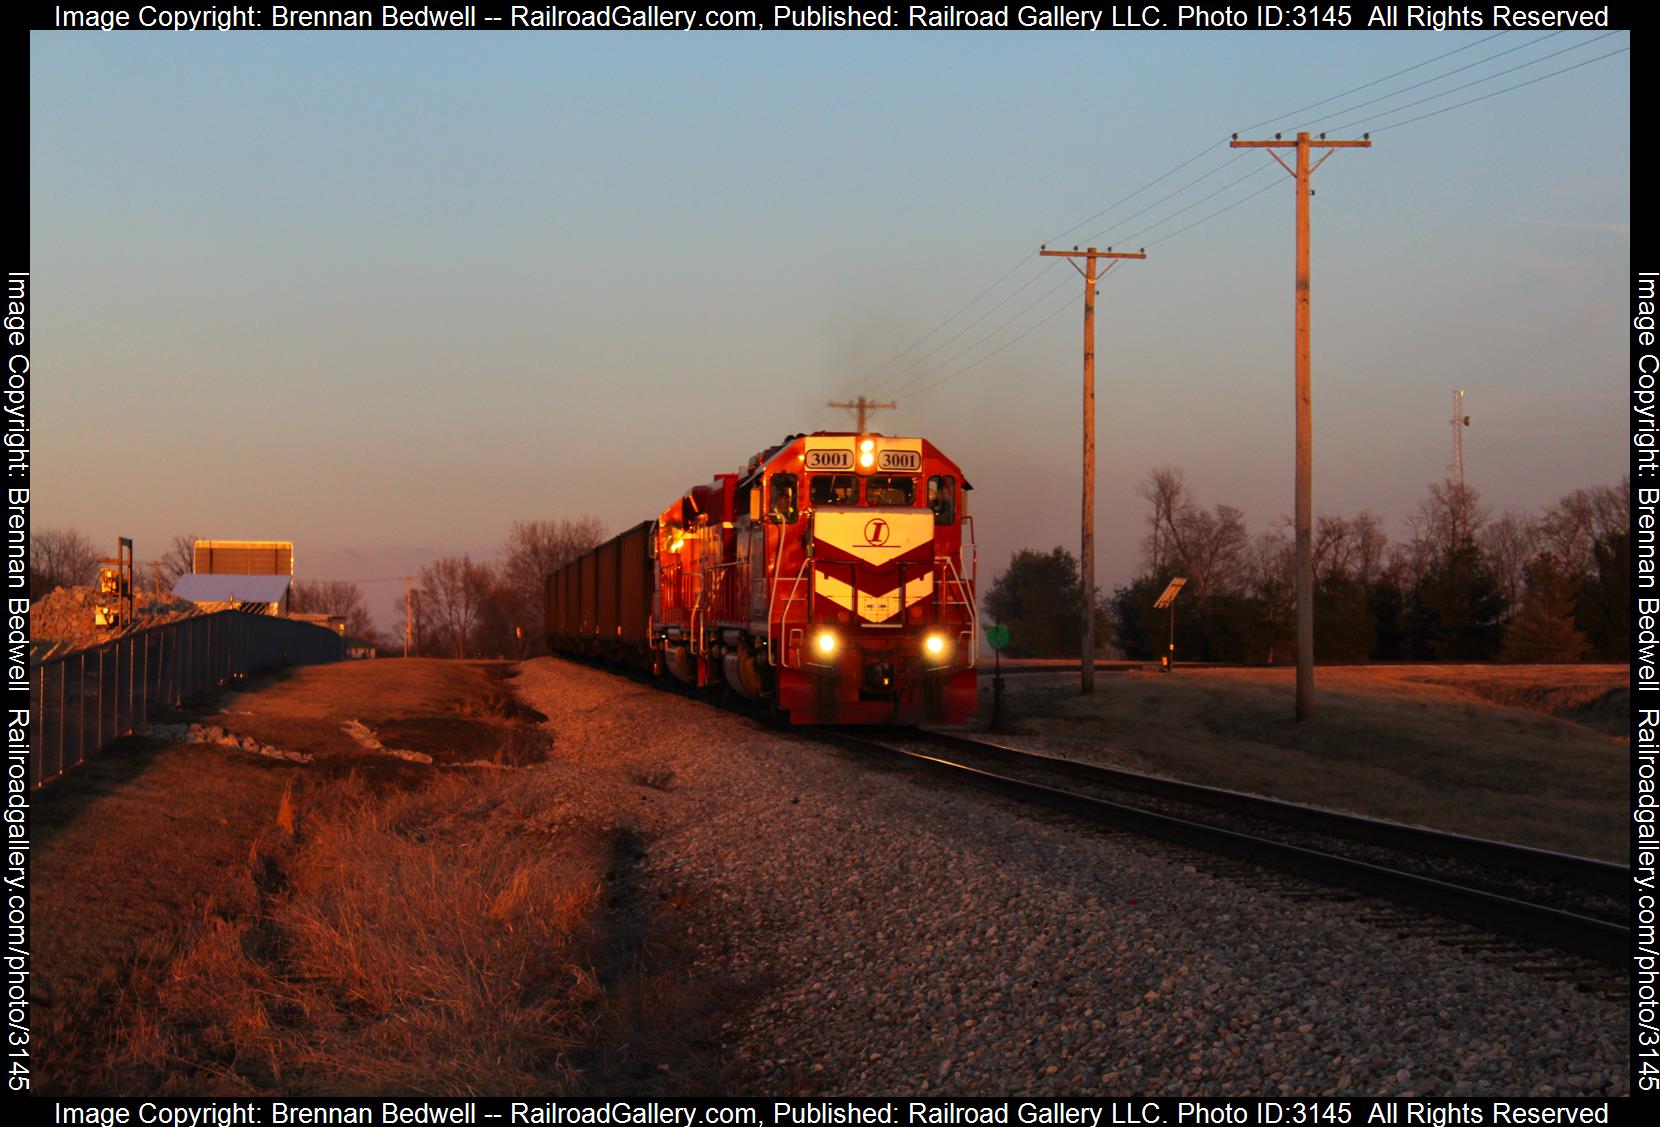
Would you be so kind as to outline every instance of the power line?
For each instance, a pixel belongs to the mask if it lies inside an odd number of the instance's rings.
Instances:
[[[882,372],[951,323],[1017,271],[1021,267],[1036,257],[1028,254],[1024,256],[978,294],[910,345],[895,354],[868,375],[865,379],[873,378]]]
[[[1058,304],[1054,310],[1025,330],[991,352],[961,369],[922,387],[911,391],[910,396],[915,397],[965,373],[986,362],[1024,338],[1053,319],[1070,306],[1070,298]]]
[[[1184,206],[1166,217],[1128,235],[1113,238],[1114,244],[1136,242],[1140,236],[1174,219],[1189,210],[1266,171],[1266,167],[1259,167],[1246,174]]]
[[[925,393],[980,366],[1052,320],[1067,308],[1071,302],[1067,298],[1041,319],[989,353],[953,372],[947,373],[908,392],[909,397],[915,397]],[[1265,194],[1278,184],[1278,180],[1271,180],[1262,187],[1180,228],[1146,244],[1149,248],[1167,242],[1185,232]],[[1020,317],[1018,313],[1000,327],[1006,327]],[[1050,289],[1049,294],[1057,292],[1061,286]],[[1242,182],[1250,177],[1242,177],[1233,184]]]
[[[930,350],[896,375],[883,376],[887,370],[955,321],[1013,275],[1033,257],[1029,255],[1021,258],[977,294],[928,331],[864,376],[867,391],[878,390],[892,379],[914,369],[922,359],[948,344],[1012,299],[1012,295],[981,315],[962,330]],[[1046,241],[1046,245],[1059,242],[1072,232],[1099,218],[1174,175],[1225,143],[1227,138],[1223,137],[1116,201]],[[1265,124],[1352,94],[1480,45],[1502,33],[1495,33],[1321,100],[1266,120]],[[1184,191],[1231,163],[1232,159],[1128,218],[1133,218]],[[1025,289],[1035,280],[1035,276],[1020,288]],[[880,377],[879,382],[872,385],[866,382]]]
[[[1125,223],[1168,201],[1219,172],[1230,165],[1243,158],[1244,154],[1237,154],[1204,174],[1152,203],[1118,221],[1120,223]],[[1086,237],[1085,242],[1095,241],[1106,234],[1110,228],[1103,228]]]
[[[1210,144],[1191,157],[1110,205],[1073,225],[1057,235],[1047,240],[1044,245],[1059,242],[1071,233],[1104,215],[1143,192],[1156,185],[1225,143],[1226,137]]]
[[[1553,77],[1573,71],[1590,64],[1627,51],[1631,48],[1627,45],[1609,52],[1533,78],[1520,83],[1448,106],[1443,107],[1405,120],[1372,127],[1369,132],[1381,132],[1437,116],[1442,113],[1448,112],[1507,93],[1524,88]],[[1393,113],[1412,107],[1408,105],[1386,113]],[[1614,33],[1610,32],[1595,38],[1600,40]],[[1435,99],[1426,99],[1423,101],[1429,101]],[[1416,105],[1422,103],[1413,103],[1410,105]],[[1560,54],[1565,52],[1556,52]],[[1447,91],[1451,93],[1455,91]]]
[[[1244,131],[1248,132],[1369,88],[1478,46],[1504,33],[1495,32],[1487,36],[1365,83],[1298,108],[1275,115],[1246,127]],[[1120,206],[1141,193],[1163,181],[1217,148],[1227,143],[1228,137],[1224,136],[1144,185],[1046,241],[1055,244],[1080,228]]]
[[[929,372],[922,372],[899,385],[913,396],[930,390],[985,363],[1054,318],[1068,305],[1064,301],[1041,319],[985,355],[955,370],[928,380]],[[1487,43],[1502,33],[1497,32],[1355,87],[1258,123],[1266,124],[1321,106]],[[930,356],[949,346],[1032,286],[1041,275],[1041,271],[949,337],[933,346],[899,372],[884,377],[875,387],[882,387],[914,370]],[[1030,255],[1017,262],[946,319],[877,370],[877,374],[917,348],[967,312],[1030,261]],[[1630,49],[1626,47],[1524,82],[1399,122],[1372,128],[1376,132],[1405,125],[1533,84]],[[1383,101],[1544,41],[1561,32],[1554,32],[1446,72],[1379,97],[1334,111],[1332,116]],[[1390,110],[1379,111],[1382,117],[1397,113],[1539,63],[1613,34],[1609,33]],[[1224,142],[1213,143],[1117,201],[1076,224],[1051,241],[1057,240],[1120,206],[1199,160]],[[1060,289],[1058,284],[941,363],[945,366],[956,362],[1010,327]],[[1129,235],[1113,237],[1112,243],[1129,243],[1258,174],[1260,168],[1221,187]],[[1262,195],[1273,187],[1273,182],[1152,241],[1148,245],[1160,245]],[[1121,220],[1120,224],[1150,211],[1216,174],[1234,161],[1237,155]],[[1108,229],[1102,229],[1089,239],[1101,242]]]
[[[1241,132],[1252,132],[1280,121],[1327,103],[1371,87],[1477,46],[1505,33],[1495,32],[1480,39],[1345,91],[1245,127]]]
[[[396,581],[401,582],[409,577],[401,576],[378,577],[363,579],[342,580],[322,579],[302,579],[296,578],[294,582],[298,584],[314,583],[318,584],[327,583],[363,584]]]
[[[977,317],[963,326],[955,333],[941,341],[919,356],[903,369],[888,376],[879,381],[868,390],[875,392],[892,380],[902,378],[936,352],[949,345],[1027,289],[1044,275],[1041,270],[1024,283]]]
[[[972,351],[1018,320],[1031,310],[1069,283],[1063,276],[1060,281],[1033,301],[995,327],[977,340],[942,361],[942,365],[948,365]],[[923,372],[912,378],[907,384],[895,389],[894,394],[904,393],[909,385],[915,383],[917,379],[926,378],[929,373]]]
[[[1469,69],[1483,65],[1496,59],[1532,47],[1564,32],[1556,31],[1503,50],[1453,69],[1408,85],[1378,97],[1333,110],[1312,122],[1306,128],[1314,128],[1322,121],[1385,101],[1412,90],[1444,80]]]
[[[1273,189],[1278,181],[1271,181],[1254,192],[1180,228],[1148,243],[1147,246],[1154,246],[1167,241],[1230,210],[1258,197]]]

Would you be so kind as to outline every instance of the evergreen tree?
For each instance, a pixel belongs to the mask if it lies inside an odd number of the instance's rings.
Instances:
[[[1083,597],[1078,562],[1068,550],[1058,547],[1047,553],[1026,549],[1016,551],[1005,571],[996,576],[984,600],[985,611],[992,621],[1008,626],[1010,640],[1005,652],[1010,657],[1076,657],[1081,653]],[[1097,646],[1105,646],[1106,632],[1097,624]]]
[[[1535,558],[1527,567],[1526,590],[1520,607],[1505,628],[1502,658],[1508,661],[1578,661],[1588,652],[1589,642],[1575,625],[1574,614],[1580,583],[1577,578],[1566,571],[1550,553],[1546,552]]]
[[[1597,539],[1594,548],[1595,574],[1588,576],[1582,585],[1575,616],[1577,625],[1590,641],[1594,656],[1608,660],[1625,661],[1630,659],[1630,533],[1622,530]]]
[[[1364,661],[1370,656],[1375,642],[1376,630],[1370,603],[1370,591],[1365,584],[1342,573],[1337,573],[1317,584],[1315,594],[1316,658],[1325,661]]]
[[[1413,591],[1406,617],[1411,656],[1439,660],[1468,661],[1491,660],[1499,650],[1505,606],[1503,595],[1481,552],[1473,541],[1466,540],[1433,562]]]
[[[1375,660],[1401,660],[1409,655],[1406,618],[1407,612],[1407,599],[1400,587],[1392,580],[1384,579],[1373,585],[1369,592],[1369,610],[1374,626],[1374,637],[1370,656]]]

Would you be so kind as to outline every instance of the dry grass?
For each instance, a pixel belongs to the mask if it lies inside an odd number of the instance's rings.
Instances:
[[[478,785],[453,776],[427,788],[378,799],[359,784],[349,785],[301,820],[310,828],[292,843],[282,831],[264,837],[246,873],[259,907],[234,917],[210,916],[186,932],[176,950],[137,969],[117,1016],[123,1034],[110,1047],[91,1088],[108,1092],[329,1094],[376,1092],[451,1094],[515,1091],[581,1091],[582,1079],[570,1062],[605,1033],[608,1016],[595,968],[600,949],[606,842],[590,838],[549,850],[491,817],[456,815],[457,808],[480,811]]]
[[[627,778],[634,784],[666,792],[672,788],[676,774],[669,768],[646,766],[636,766],[628,769],[626,773]]]
[[[658,1074],[655,1061],[695,1059],[704,1050],[691,1044],[724,996],[678,979],[680,951],[651,939],[664,908],[643,903],[632,876],[640,854],[627,812],[585,808],[580,819],[548,816],[558,781],[539,772],[355,770],[350,756],[299,768],[203,747],[163,747],[135,742],[54,789],[37,871],[38,971],[34,989],[43,1047],[36,1079],[41,1092],[78,1095],[457,1094],[523,1092],[586,1096],[620,1088],[677,1095],[719,1073],[713,1067]],[[413,719],[455,721],[444,736],[470,759],[494,745],[501,756],[540,760],[549,738],[490,693],[502,679],[470,668],[383,662],[374,679],[352,665],[312,671],[227,703],[224,716],[269,731],[328,733],[370,700],[388,726]],[[448,698],[441,717],[414,687],[434,683],[475,697]],[[493,743],[502,730],[531,732],[518,743]]]
[[[1562,715],[1602,720],[1617,706],[1626,675],[1624,667],[1375,666],[1321,668],[1317,714],[1303,725],[1293,722],[1294,674],[1290,669],[1212,669],[1102,674],[1093,698],[1078,697],[1074,681],[1009,679],[1010,698],[1022,728],[1076,748],[1104,748],[1114,761],[1143,770],[1452,830],[1609,858],[1624,857],[1625,838],[1619,815],[1626,796],[1628,743]],[[1534,704],[1526,709],[1498,701]]]

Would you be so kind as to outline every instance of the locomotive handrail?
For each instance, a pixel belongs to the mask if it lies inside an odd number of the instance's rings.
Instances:
[[[736,620],[735,608],[723,605],[723,599],[726,595],[728,587],[733,586],[725,582],[728,572],[735,573],[739,564],[732,562],[717,564],[705,569],[708,573],[715,573],[709,591],[709,599],[710,617],[717,621],[727,621]],[[723,618],[723,610],[727,614]]]
[[[784,636],[785,623],[790,605],[797,599],[797,592],[808,569],[815,562],[811,560],[804,560],[792,582],[790,594],[786,598],[779,624],[781,642]],[[801,669],[800,663],[793,667],[787,664],[787,646],[783,646],[783,659],[775,663],[778,667]],[[771,613],[769,608],[768,632],[769,652],[771,649],[771,636],[772,624]],[[775,584],[775,594],[778,584]]]
[[[948,556],[943,559],[950,569],[954,581],[962,592],[971,596],[964,600],[968,608],[971,631],[971,667],[978,665],[978,643],[979,633],[977,609],[971,591],[966,588],[955,562]]]
[[[783,659],[774,659],[773,636],[774,610],[776,606],[779,583],[778,576],[781,569],[785,535],[784,530],[780,526],[775,562],[772,572],[773,579],[769,593],[768,611],[766,627],[767,633],[768,661],[776,667],[787,668],[787,647],[780,646],[786,650]],[[811,562],[810,558],[804,558],[792,585],[791,592],[785,601],[784,613],[787,617],[789,605],[793,602],[802,577]],[[780,644],[784,641],[784,627],[782,618],[779,618]]]

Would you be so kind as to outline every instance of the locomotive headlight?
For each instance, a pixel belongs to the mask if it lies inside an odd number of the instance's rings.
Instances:
[[[936,660],[940,660],[944,658],[947,652],[948,644],[946,637],[938,632],[931,632],[926,635],[923,643],[924,649],[928,656]]]
[[[875,461],[875,455],[869,451],[863,451],[859,457],[859,463],[862,467],[869,468],[873,466]]]
[[[861,452],[866,453],[873,452],[875,445],[874,439],[867,439],[861,440],[860,447]]]
[[[838,640],[835,634],[827,630],[818,633],[815,638],[815,648],[821,657],[829,657],[834,655],[838,647]]]

